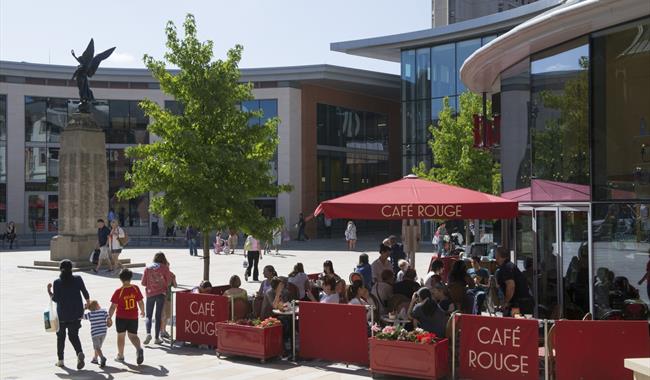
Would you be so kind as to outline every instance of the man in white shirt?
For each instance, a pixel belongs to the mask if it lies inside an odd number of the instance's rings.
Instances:
[[[371,264],[373,283],[382,281],[382,271],[387,270],[393,271],[393,265],[388,259],[390,255],[391,251],[389,247],[381,243],[380,248],[380,257]]]

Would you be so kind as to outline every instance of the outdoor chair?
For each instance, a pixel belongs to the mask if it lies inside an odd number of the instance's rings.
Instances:
[[[622,312],[624,320],[648,320],[648,308],[646,304],[639,300],[625,300]]]
[[[588,312],[589,313],[586,313],[582,319],[584,321],[593,320],[593,317],[592,313]]]
[[[241,298],[235,298],[232,302],[233,307],[234,311],[232,314],[233,320],[237,320],[246,318],[249,314],[250,308],[248,301]]]

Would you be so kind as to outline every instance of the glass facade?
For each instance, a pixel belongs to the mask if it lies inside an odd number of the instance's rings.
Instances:
[[[58,219],[58,190],[60,135],[71,114],[77,111],[79,101],[72,99],[25,96],[25,179],[27,227],[36,232],[56,232]],[[138,105],[139,101],[123,100],[98,100],[92,110],[94,119],[106,133],[108,174],[109,178],[109,204],[124,226],[148,226],[149,220],[148,206],[149,196],[145,195],[133,200],[121,201],[115,195],[119,189],[124,187],[124,175],[132,163],[124,155],[125,146],[149,142],[147,129],[148,119]],[[3,158],[6,150],[2,141],[0,149]],[[6,188],[6,176],[2,176],[2,187]],[[6,198],[2,192],[2,199]],[[0,212],[4,213],[4,207]]]
[[[496,35],[429,47],[402,51],[401,55],[402,103],[402,167],[404,174],[410,174],[412,167],[423,161],[429,168],[432,161],[432,153],[428,143],[431,137],[428,127],[437,122],[439,112],[442,108],[443,97],[448,97],[452,108],[457,109],[458,95],[466,89],[460,80],[459,70],[465,59],[484,44],[496,37]]]
[[[594,171],[593,198],[598,201],[650,199],[650,90],[650,55],[648,46],[650,45],[650,18],[646,20],[601,32],[594,35],[592,40],[594,57],[593,70],[593,96],[595,103],[593,109],[594,133]]]
[[[7,99],[5,95],[0,95],[0,222],[6,222],[7,216],[7,165]]]

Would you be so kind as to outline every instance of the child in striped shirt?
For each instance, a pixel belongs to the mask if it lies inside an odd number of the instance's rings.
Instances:
[[[101,308],[97,300],[90,300],[87,306],[88,312],[84,315],[84,319],[89,320],[91,325],[91,334],[94,351],[94,356],[91,363],[99,364],[100,368],[104,367],[106,363],[106,359],[102,351],[102,346],[106,336],[108,327],[112,324],[110,319],[108,319],[108,314],[106,310]]]

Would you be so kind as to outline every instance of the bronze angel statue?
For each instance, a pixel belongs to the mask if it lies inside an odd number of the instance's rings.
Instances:
[[[101,61],[102,61],[109,57],[115,49],[115,47],[109,49],[95,56],[94,55],[94,42],[92,37],[84,53],[79,57],[76,56],[74,50],[71,50],[72,56],[77,60],[79,64],[71,79],[76,79],[79,92],[80,101],[79,112],[89,112],[90,104],[95,100],[92,92],[89,86],[88,78],[94,75]]]

